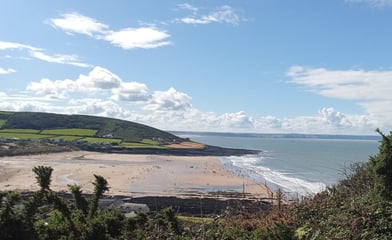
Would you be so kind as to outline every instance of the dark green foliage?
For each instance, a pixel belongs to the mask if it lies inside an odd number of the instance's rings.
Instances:
[[[108,185],[108,181],[107,183],[106,179],[101,176],[97,175],[94,174],[95,180],[93,183],[94,187],[94,193],[93,198],[91,204],[89,215],[90,218],[94,216],[95,215],[98,208],[98,203],[100,198],[102,197],[103,193],[109,190]]]
[[[8,112],[0,111],[0,119],[7,120],[13,113],[12,112]]]
[[[330,187],[325,191],[318,194],[313,199],[308,199],[299,204],[296,212],[300,226],[296,231],[296,235],[298,239],[392,239],[392,204],[391,200],[392,186],[392,147],[391,143],[392,135],[386,136],[378,131],[383,137],[378,154],[370,159],[369,163],[358,164],[354,164],[350,170],[346,172],[346,179],[342,180],[339,184]]]
[[[392,141],[392,134],[386,137],[381,131],[377,129],[378,133],[382,136],[382,139],[378,154],[370,158],[370,162],[371,168],[374,173],[374,178],[375,192],[387,200],[392,200]]]
[[[85,214],[87,214],[88,210],[88,203],[86,199],[82,194],[82,190],[81,190],[80,186],[76,185],[68,185],[68,187],[72,194],[74,198],[75,203],[75,207],[80,210]]]
[[[1,193],[0,198],[1,202],[0,207],[0,239],[34,239],[34,234],[32,228],[29,224],[28,219],[26,219],[22,212],[18,207],[18,202],[20,201],[20,197],[18,193],[14,192],[4,192],[6,193]]]
[[[41,191],[46,191],[50,190],[51,177],[52,171],[53,173],[53,168],[46,166],[37,166],[33,168],[33,172],[36,174],[36,179],[41,189]]]

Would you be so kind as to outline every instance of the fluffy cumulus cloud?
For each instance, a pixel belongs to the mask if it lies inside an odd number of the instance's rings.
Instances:
[[[113,93],[114,93],[113,97],[115,100],[128,101],[147,101],[149,97],[148,88],[145,84],[136,82],[126,82],[121,84],[119,88],[113,89]]]
[[[288,75],[293,83],[306,87],[310,91],[323,96],[338,99],[352,100],[357,102],[366,112],[369,117],[381,125],[391,126],[392,118],[390,114],[392,111],[392,95],[390,94],[392,91],[392,86],[390,83],[392,80],[392,71],[375,71],[353,70],[330,70],[323,68],[307,68],[299,66],[289,68]]]
[[[144,84],[135,82],[125,82],[118,76],[107,69],[97,66],[86,75],[81,74],[78,79],[72,80],[68,79],[62,80],[58,80],[42,79],[37,82],[32,82],[27,86],[26,90],[34,92],[38,95],[54,98],[66,98],[75,93],[96,94],[98,93],[111,94],[113,99],[128,101],[145,101],[148,96],[148,89]]]
[[[64,108],[58,106],[57,103],[49,100],[37,98],[22,94],[18,95],[6,94],[0,92],[0,109],[3,111],[23,111],[46,112],[56,112],[60,113],[60,112],[64,113]]]
[[[89,17],[74,12],[64,14],[59,18],[53,18],[48,21],[50,25],[57,29],[59,29],[71,35],[76,34],[83,34],[98,39],[107,41],[116,46],[126,49],[144,48],[145,49],[161,47],[170,44],[169,37],[171,36],[165,31],[152,26],[135,28],[126,28],[118,30],[112,30],[107,25]]]
[[[224,23],[234,25],[238,25],[243,19],[239,15],[235,9],[230,6],[226,5],[220,7],[214,11],[207,14],[199,14],[199,9],[189,4],[180,4],[179,8],[192,11],[192,15],[178,19],[176,21],[188,24],[201,24],[220,23]]]
[[[121,119],[130,119],[130,112],[126,110],[117,103],[113,101],[109,100],[96,99],[92,98],[86,98],[84,99],[72,100],[67,103],[67,107],[65,107],[64,112],[68,114],[79,114],[94,115],[108,117],[113,117]]]
[[[45,53],[44,49],[43,49],[28,45],[19,43],[11,42],[0,41],[0,50],[14,50],[27,51],[28,55],[29,56],[33,58],[41,60],[46,62],[63,64],[72,65],[80,67],[91,67],[91,65],[84,63],[80,61],[78,56],[74,55],[60,54],[49,55]]]
[[[191,107],[190,99],[191,99],[187,94],[180,92],[173,88],[168,89],[170,90],[164,91],[157,91],[153,93],[148,103],[145,107],[145,109],[156,111],[170,111],[185,110]]]
[[[97,66],[86,76],[82,75],[75,81],[79,86],[80,84],[80,89],[86,90],[88,91],[92,89],[110,89],[117,88],[121,85],[122,81],[118,76],[106,69],[101,67]]]
[[[53,80],[45,79],[30,83],[27,87],[28,91],[36,93],[36,98],[24,94],[18,96],[0,93],[0,109],[14,111],[37,111],[76,114],[85,114],[119,118],[142,123],[168,130],[221,131],[232,132],[297,133],[347,133],[355,134],[372,133],[376,127],[381,127],[380,123],[374,114],[358,115],[345,114],[330,107],[323,108],[311,116],[300,116],[289,118],[280,118],[273,116],[250,116],[245,111],[240,111],[217,114],[213,112],[207,112],[197,109],[192,105],[190,96],[173,88],[163,91],[154,91],[150,93],[148,87],[142,83],[125,81],[104,67],[96,67],[86,74],[82,74],[76,79]],[[359,83],[345,78],[340,81],[336,80],[337,74],[324,69],[308,69],[301,67],[294,67],[289,70],[288,74],[296,84],[307,86],[312,91],[329,96],[329,88],[347,87],[347,85],[357,86]],[[367,109],[386,114],[378,117],[389,118],[388,113],[384,110],[390,108],[389,96],[381,97],[384,101],[368,97],[362,104]],[[337,75],[352,76],[352,72],[344,72]],[[360,99],[363,95],[357,96],[352,95],[349,99]],[[327,74],[329,80],[325,80],[324,74]],[[368,77],[375,78],[371,73]],[[333,93],[335,98],[340,95]],[[361,79],[357,76],[351,79]]]

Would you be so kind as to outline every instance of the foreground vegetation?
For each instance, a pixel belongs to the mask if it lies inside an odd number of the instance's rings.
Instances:
[[[346,179],[318,194],[297,204],[283,205],[280,201],[269,209],[252,212],[248,212],[240,205],[236,208],[228,209],[213,218],[199,218],[179,217],[170,209],[144,214],[140,213],[134,217],[128,217],[116,209],[98,209],[98,200],[108,189],[108,184],[102,176],[95,176],[94,184],[95,188],[93,196],[88,198],[82,194],[82,190],[76,185],[68,186],[74,199],[70,202],[58,196],[58,194],[50,190],[50,176],[52,171],[50,167],[37,166],[33,170],[37,176],[37,181],[41,189],[26,199],[16,192],[4,192],[0,194],[1,201],[0,210],[0,239],[301,239],[392,239],[392,134],[386,136],[380,132],[382,139],[378,154],[369,158],[369,162],[361,164],[356,164],[346,171]]]

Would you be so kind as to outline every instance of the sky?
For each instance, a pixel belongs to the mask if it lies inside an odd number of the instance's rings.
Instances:
[[[135,121],[165,130],[227,132],[272,133],[375,134],[376,127],[387,133],[392,130],[392,31],[390,27],[392,20],[392,0],[254,0],[136,1],[118,0],[114,1],[38,0],[34,1],[4,0],[0,9],[0,111],[32,111],[103,116]]]

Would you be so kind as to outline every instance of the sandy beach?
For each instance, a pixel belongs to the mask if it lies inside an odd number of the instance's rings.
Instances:
[[[58,191],[68,191],[67,184],[79,184],[85,193],[91,193],[93,189],[92,182],[95,174],[105,177],[109,183],[110,190],[107,194],[111,195],[142,196],[186,196],[192,194],[202,194],[214,191],[232,191],[245,192],[256,198],[270,198],[270,190],[263,185],[237,176],[225,169],[216,157],[202,157],[147,155],[115,154],[100,153],[81,151],[25,156],[0,157],[0,190],[37,190],[38,186],[32,168],[38,165],[52,166],[53,170],[51,189]]]

